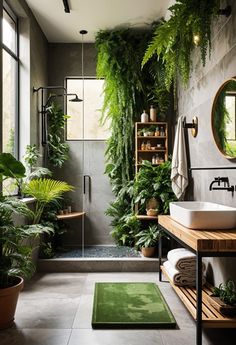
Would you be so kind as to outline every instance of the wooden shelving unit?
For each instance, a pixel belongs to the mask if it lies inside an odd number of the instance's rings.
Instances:
[[[207,283],[202,290],[202,324],[204,328],[236,328],[236,317],[228,317],[222,314],[212,307],[212,306],[208,301],[209,296],[212,292],[212,287]],[[192,287],[182,287],[175,285],[168,275],[164,267],[161,266],[162,271],[168,280],[179,297],[187,308],[194,319],[196,320],[196,304],[197,302],[196,289]]]
[[[85,214],[85,212],[72,212],[70,213],[61,215],[57,215],[57,219],[60,220],[65,220],[75,218],[83,217]]]
[[[148,122],[144,123],[140,122],[136,122],[135,127],[135,172],[137,173],[139,169],[142,165],[142,160],[147,160],[151,162],[153,155],[158,155],[160,160],[152,165],[157,166],[164,162],[168,159],[168,126],[167,122]],[[148,136],[138,135],[140,130],[151,127],[151,126],[158,127],[161,134],[163,135]],[[147,143],[149,140],[151,147],[155,147],[155,149],[141,149],[142,143]],[[157,145],[162,145],[158,149]]]

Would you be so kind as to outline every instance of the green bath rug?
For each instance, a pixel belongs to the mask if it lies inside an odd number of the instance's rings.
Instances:
[[[176,326],[176,322],[157,285],[153,283],[96,283],[95,287],[93,308],[92,323],[92,328],[173,328]]]

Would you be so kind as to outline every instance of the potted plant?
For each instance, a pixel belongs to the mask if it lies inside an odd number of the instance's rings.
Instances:
[[[30,220],[33,216],[32,211],[20,200],[4,196],[1,191],[0,196],[0,310],[5,312],[0,312],[0,329],[7,328],[13,323],[15,311],[19,293],[23,287],[23,278],[31,275],[34,269],[34,266],[31,259],[32,252],[34,248],[32,238],[34,238],[45,232],[51,233],[52,229],[38,224],[19,226],[14,225],[12,218],[13,213],[22,215],[28,217]],[[9,153],[2,153],[0,156],[0,183],[10,178],[25,178],[25,169],[22,163],[18,161]]]
[[[146,257],[151,257],[155,255],[156,246],[159,239],[161,235],[161,231],[157,229],[157,225],[150,225],[148,228],[141,231],[135,236],[138,240],[134,245],[141,249],[142,254]]]
[[[224,284],[220,283],[219,287],[214,287],[213,290],[213,294],[207,297],[211,305],[216,309],[223,314],[229,315],[235,315],[236,313],[236,294],[235,285],[233,281],[231,280],[226,280],[228,281]]]
[[[144,161],[139,171],[136,175],[133,188],[134,196],[134,201],[138,206],[138,212],[141,214],[145,214],[147,208],[158,209],[158,214],[168,214],[169,210],[169,202],[177,200],[172,190],[171,185],[170,172],[171,174],[171,162],[167,161],[162,164],[158,166],[152,166],[151,162],[147,161]],[[156,198],[156,206],[148,207],[149,199]]]

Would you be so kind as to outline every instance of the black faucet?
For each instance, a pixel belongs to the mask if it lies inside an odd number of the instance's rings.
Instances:
[[[210,192],[211,191],[214,190],[226,190],[230,192],[234,192],[234,186],[229,184],[229,178],[227,177],[215,177],[213,181],[211,183],[209,187]],[[217,187],[213,187],[214,183],[215,185],[217,182]],[[221,184],[222,183],[225,185],[221,186]]]

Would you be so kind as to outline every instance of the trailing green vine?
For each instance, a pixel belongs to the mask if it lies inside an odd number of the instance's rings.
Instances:
[[[53,102],[51,102],[50,106],[47,107],[48,119],[49,128],[48,129],[48,159],[52,166],[61,168],[65,162],[69,157],[68,153],[69,151],[69,144],[65,143],[64,134],[64,130],[68,116],[64,114],[63,110],[60,106]]]
[[[148,110],[151,104],[155,105],[158,109],[159,116],[165,117],[170,104],[170,94],[163,85],[165,70],[162,61],[154,58],[141,70],[141,63],[146,47],[151,38],[152,31],[140,31],[129,29],[122,30],[100,31],[96,37],[96,45],[98,53],[97,62],[97,76],[104,79],[104,103],[102,111],[102,123],[109,117],[110,123],[111,135],[107,143],[106,154],[107,163],[105,172],[109,175],[115,197],[106,213],[112,217],[112,235],[119,244],[126,244],[130,245],[135,242],[135,237],[139,224],[132,218],[133,206],[132,182],[134,178],[134,122],[140,120],[140,115],[144,108]]]
[[[202,64],[205,65],[207,52],[211,50],[211,24],[216,14],[220,7],[220,0],[177,0],[175,4],[169,8],[171,15],[170,19],[167,21],[163,21],[156,29],[154,33],[153,38],[147,49],[143,59],[142,66],[144,66],[155,54],[163,60],[166,69],[165,84],[168,90],[170,89],[171,83],[176,81],[177,76],[180,76],[184,85],[186,86],[189,79],[191,64],[191,55],[196,44],[200,47]],[[194,42],[194,35],[195,37],[195,45]]]

